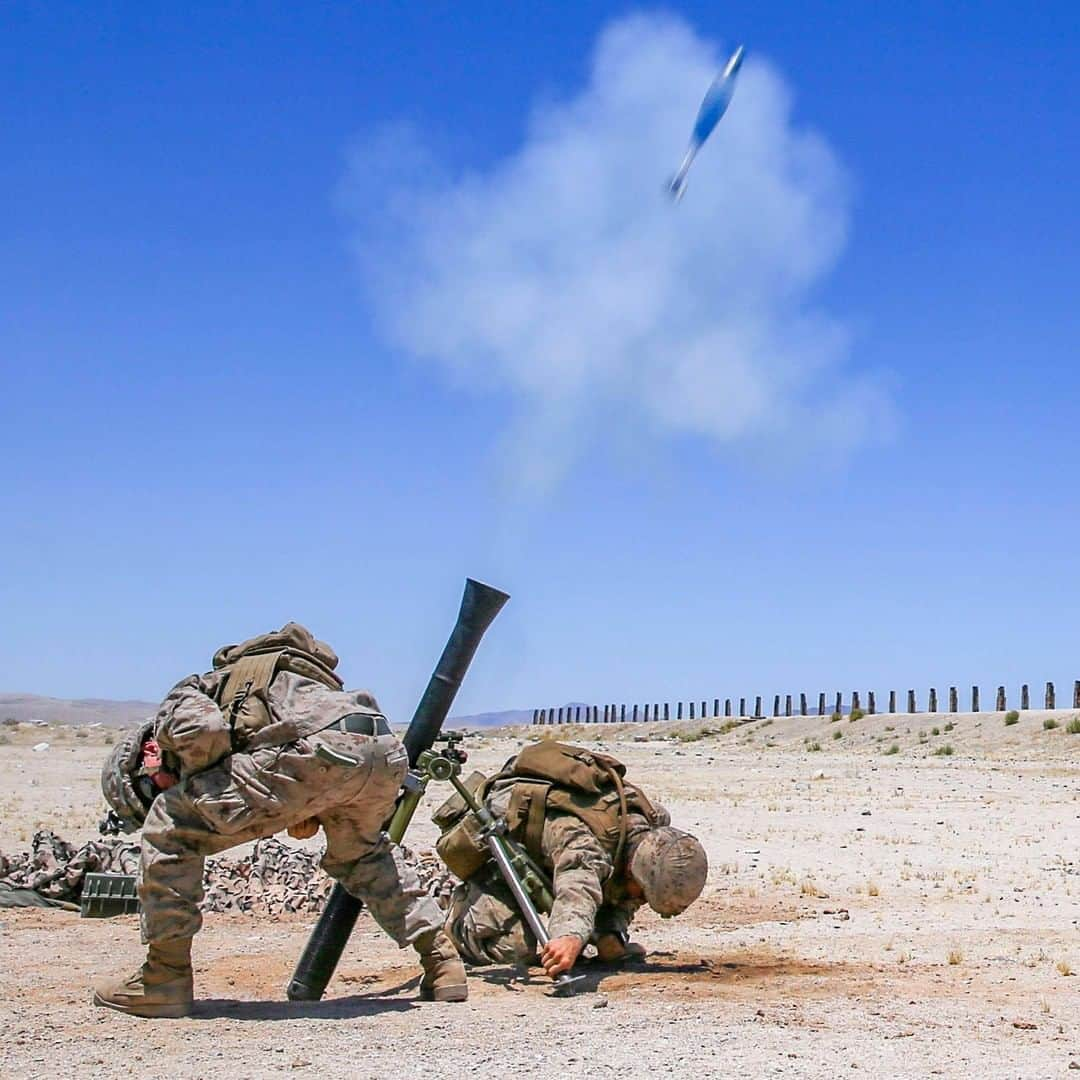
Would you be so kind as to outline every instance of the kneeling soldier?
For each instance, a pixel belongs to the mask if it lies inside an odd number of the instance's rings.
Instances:
[[[592,941],[601,960],[609,963],[644,955],[645,949],[629,941],[628,928],[642,902],[666,918],[683,913],[701,893],[707,876],[707,857],[700,843],[691,835],[671,827],[668,811],[651,803],[640,789],[621,780],[626,767],[607,755],[545,739],[523,750],[489,781],[475,774],[468,783],[495,816],[505,819],[510,836],[518,840],[553,883],[553,902],[548,925],[551,940],[539,958],[547,973],[553,977],[572,968],[586,944]],[[452,896],[445,926],[463,958],[471,964],[530,962],[536,959],[537,943],[524,922],[512,896],[469,829],[467,819],[453,820],[453,809],[439,824],[445,829],[437,847],[450,869],[465,879]]]
[[[146,963],[126,980],[96,987],[94,1004],[141,1016],[187,1016],[194,1000],[190,942],[201,926],[204,857],[287,828],[295,836],[313,835],[321,823],[328,842],[322,868],[367,905],[379,925],[401,946],[413,945],[424,969],[421,997],[442,1001],[466,1000],[465,968],[442,927],[443,913],[421,886],[416,868],[384,833],[407,769],[407,754],[368,692],[343,690],[335,652],[300,625],[289,622],[283,629],[216,652],[211,673],[186,678],[172,689],[155,717],[116,746],[102,772],[104,795],[128,832],[142,827],[139,891],[143,942],[149,946]]]

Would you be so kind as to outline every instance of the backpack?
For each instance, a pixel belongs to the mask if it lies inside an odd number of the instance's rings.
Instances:
[[[639,788],[624,781],[626,766],[610,755],[551,740],[543,740],[528,747],[509,760],[499,773],[487,780],[475,772],[466,781],[466,786],[483,802],[497,782],[514,780],[506,819],[509,835],[523,844],[536,863],[543,864],[542,840],[544,824],[549,810],[569,814],[580,819],[598,839],[620,872],[625,845],[628,813],[638,813],[654,825],[657,819],[655,808]],[[451,871],[462,880],[468,880],[487,862],[489,855],[473,815],[468,812],[462,800],[456,794],[438,809],[432,818],[442,831],[435,849]]]
[[[225,676],[216,695],[217,704],[229,722],[234,749],[251,747],[256,734],[272,725],[272,716],[268,699],[270,685],[278,671],[286,670],[321,683],[329,689],[339,691],[344,685],[333,669],[337,664],[337,656],[330,647],[317,639],[303,626],[290,622],[278,631],[256,637],[237,645],[221,647],[212,658],[216,674]],[[299,735],[289,732],[287,742]]]

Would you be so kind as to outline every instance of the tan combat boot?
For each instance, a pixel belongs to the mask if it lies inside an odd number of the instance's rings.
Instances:
[[[174,1018],[186,1016],[190,1013],[193,1000],[193,977],[190,959],[191,941],[189,939],[150,946],[146,961],[139,970],[125,980],[103,984],[95,988],[93,1004],[141,1017]]]
[[[413,945],[419,955],[424,974],[420,987],[420,996],[422,1000],[445,1002],[466,1001],[468,994],[466,971],[458,952],[448,935],[441,929],[418,938]]]

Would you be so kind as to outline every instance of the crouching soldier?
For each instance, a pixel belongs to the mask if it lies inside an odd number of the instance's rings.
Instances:
[[[424,969],[420,996],[440,1001],[463,1001],[467,995],[464,966],[442,927],[443,913],[421,886],[416,868],[384,833],[407,769],[407,754],[367,691],[344,691],[334,651],[299,624],[289,623],[282,630],[217,650],[210,673],[183,679],[168,695],[155,718],[115,747],[102,772],[104,796],[128,832],[142,827],[139,885],[142,938],[149,951],[144,965],[127,979],[96,987],[94,1004],[141,1016],[187,1016],[194,1000],[190,942],[200,928],[204,857],[287,829],[295,836],[313,835],[321,824],[328,842],[322,868],[367,905],[379,925],[401,946],[413,945]]]
[[[701,894],[707,876],[707,857],[700,843],[691,835],[671,827],[668,812],[650,801],[640,789],[622,780],[626,767],[610,756],[546,739],[523,750],[489,781],[475,772],[466,783],[496,817],[504,818],[510,836],[520,842],[553,883],[553,902],[547,926],[551,940],[538,958],[551,977],[571,969],[587,943],[593,943],[601,960],[610,963],[645,955],[645,949],[629,940],[628,929],[643,902],[664,917],[679,915]],[[464,879],[452,895],[445,926],[467,964],[534,963],[538,945],[477,835],[470,816],[458,816],[452,799],[435,816],[444,832],[436,846],[451,870]]]

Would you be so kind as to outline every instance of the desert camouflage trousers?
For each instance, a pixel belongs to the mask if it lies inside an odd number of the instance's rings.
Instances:
[[[407,756],[395,736],[369,736],[325,731],[286,745],[233,754],[211,768],[185,778],[180,784],[161,793],[152,804],[143,827],[139,882],[143,942],[158,943],[191,938],[200,929],[204,858],[253,839],[270,836],[308,817],[318,817],[326,834],[327,849],[321,864],[324,870],[365,903],[378,924],[402,947],[441,925],[445,915],[421,887],[417,870],[383,832],[407,769]],[[319,745],[358,760],[357,767],[333,764],[315,754]]]
[[[491,867],[472,880],[458,885],[451,896],[445,927],[465,962],[477,966],[534,962],[537,954],[537,941],[525,922],[508,888]]]

